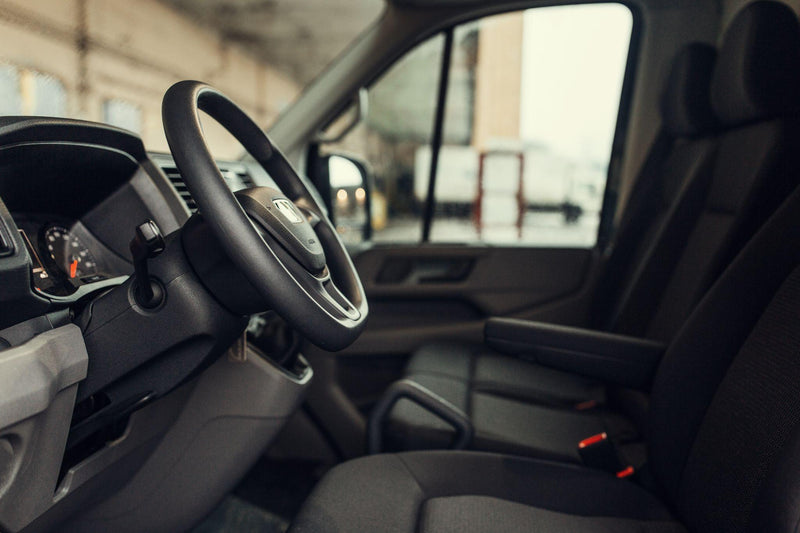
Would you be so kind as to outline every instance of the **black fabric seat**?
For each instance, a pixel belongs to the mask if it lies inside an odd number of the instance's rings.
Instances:
[[[509,532],[566,531],[573,533],[590,532],[681,532],[686,531],[656,497],[635,485],[598,472],[562,464],[486,453],[435,451],[373,456],[346,463],[331,471],[319,484],[290,531],[295,533],[306,532],[438,532],[500,531]]]
[[[366,457],[337,466],[319,483],[294,522],[290,532],[482,533],[491,531],[532,532],[634,532],[797,532],[800,515],[800,274],[800,190],[792,195],[737,257],[699,305],[662,360],[655,380],[649,414],[648,444],[653,478],[650,489],[586,467],[479,452],[428,451]]]
[[[798,181],[800,125],[796,116],[800,94],[800,32],[794,12],[779,3],[757,2],[740,11],[727,32],[710,82],[711,104],[722,126],[716,140],[705,139],[677,142],[658,177],[662,183],[680,183],[679,188],[669,187],[675,199],[659,227],[644,232],[643,259],[630,267],[629,281],[609,310],[607,327],[614,332],[669,342],[718,275]],[[476,431],[473,448],[579,462],[576,442],[604,430],[639,457],[638,436],[648,404],[647,394],[621,389],[607,389],[603,384],[492,351],[485,346],[442,343],[423,347],[411,357],[405,375],[462,409],[471,418]],[[386,429],[390,449],[424,449],[448,447],[453,432],[447,424],[411,402],[401,400],[391,412]],[[698,96],[686,97],[687,90],[698,91],[703,84],[690,74],[693,64],[709,66],[708,51],[701,45],[693,45],[679,55],[667,86],[694,104],[677,105],[671,91],[666,92],[662,109],[698,110]],[[575,409],[588,401],[602,408],[583,411]],[[686,119],[686,123],[709,123]]]
[[[711,109],[710,92],[711,77],[717,53],[711,45],[691,42],[676,55],[661,98],[662,132],[654,145],[633,194],[615,243],[597,287],[594,311],[588,322],[596,327],[634,335],[642,332],[617,326],[608,309],[625,307],[622,301],[629,280],[636,275],[636,266],[648,259],[650,245],[673,219],[687,218],[687,205],[693,197],[684,187],[695,182],[702,189],[711,172],[720,126]],[[421,347],[410,360],[405,372],[407,376],[430,375],[471,382],[473,386],[485,392],[507,392],[510,397],[565,406],[591,399],[601,401],[605,399],[605,389],[599,384],[524,364],[515,364],[505,358],[487,357],[499,355],[484,346],[455,343],[436,343]]]

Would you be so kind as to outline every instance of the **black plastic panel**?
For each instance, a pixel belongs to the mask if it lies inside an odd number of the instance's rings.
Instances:
[[[597,331],[533,321],[499,318],[492,318],[487,321],[485,329],[486,341],[489,346],[504,353],[526,356],[544,365],[623,386],[644,389],[648,389],[662,355],[665,351],[665,345],[660,342]]]
[[[80,298],[108,285],[107,281],[130,273],[127,244],[137,223],[148,217],[158,221],[165,232],[175,232],[189,216],[179,198],[161,172],[150,162],[140,139],[132,133],[105,125],[66,119],[30,117],[1,117],[0,122],[0,198],[4,204],[0,210],[0,300],[0,329],[56,309],[67,307]],[[68,221],[68,227],[81,227],[83,244],[91,244],[92,255],[102,255],[112,272],[96,283],[89,281],[73,292],[48,294],[35,292],[31,277],[32,259],[13,217],[20,214],[21,220]],[[27,230],[33,237],[40,227]]]

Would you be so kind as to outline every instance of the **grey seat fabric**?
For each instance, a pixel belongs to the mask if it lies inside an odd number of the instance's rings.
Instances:
[[[737,257],[699,305],[666,354],[657,373],[650,410],[648,439],[653,477],[651,490],[586,467],[479,452],[433,451],[371,456],[337,466],[319,483],[294,522],[290,532],[440,532],[540,531],[557,532],[610,531],[666,532],[692,531],[796,533],[800,512],[800,321],[800,191],[793,193]]]
[[[726,33],[710,82],[710,103],[721,124],[717,138],[678,142],[663,168],[665,182],[682,183],[662,225],[647,234],[644,257],[634,267],[609,325],[613,331],[669,342],[715,279],[751,235],[797,183],[800,158],[796,152],[800,127],[796,114],[800,97],[800,32],[795,14],[783,6],[759,1],[741,10]],[[472,418],[476,430],[475,449],[504,451],[577,462],[576,442],[604,429],[621,444],[636,441],[636,427],[641,428],[649,399],[640,392],[605,388],[602,384],[494,352],[486,347],[457,344],[440,344],[421,347],[410,359],[405,375],[450,400]],[[425,449],[447,447],[452,431],[433,415],[407,401],[400,401],[393,410],[386,428],[391,449]],[[696,44],[681,53],[667,87],[681,87],[680,79],[689,79],[691,59],[698,49]],[[590,400],[604,408],[578,413],[574,407]],[[566,435],[583,434],[565,448]],[[696,91],[699,84],[686,82]],[[698,63],[708,65],[706,55]]]

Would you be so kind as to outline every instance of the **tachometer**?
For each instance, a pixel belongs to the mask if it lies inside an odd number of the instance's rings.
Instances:
[[[97,263],[91,252],[80,240],[65,227],[58,225],[54,225],[47,228],[44,233],[43,245],[49,256],[58,268],[70,279],[81,278],[97,274]]]

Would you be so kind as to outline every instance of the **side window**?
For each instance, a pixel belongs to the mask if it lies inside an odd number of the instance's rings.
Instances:
[[[455,28],[443,128],[443,142],[439,150],[435,189],[436,206],[430,240],[442,242],[481,241],[495,243],[546,246],[592,247],[595,243],[632,28],[630,9],[616,3],[538,8],[489,17]],[[426,187],[431,148],[418,152],[420,176],[417,195]]]
[[[419,149],[429,147],[431,143],[443,49],[443,36],[438,35],[413,49],[381,76],[368,90],[369,111],[364,121],[346,135],[340,142],[322,145],[323,152],[335,154],[354,154],[369,164],[374,180],[370,197],[372,228],[372,239],[377,242],[417,242],[421,239],[422,223],[422,202],[414,194],[416,157]],[[331,200],[338,231],[345,242],[353,243],[361,240],[360,224],[364,222],[363,210],[366,204],[365,190],[357,185],[361,178],[348,179],[353,173],[346,163],[337,158],[332,162],[340,172],[331,172]],[[349,118],[350,110],[327,129],[334,135]]]
[[[611,3],[536,8],[487,17],[454,27],[411,50],[370,87],[368,117],[339,143],[322,145],[325,153],[357,156],[370,166],[375,180],[367,203],[363,189],[343,183],[337,187],[333,174],[331,198],[338,229],[347,242],[358,242],[362,234],[357,227],[367,219],[363,206],[371,204],[373,241],[380,242],[481,242],[507,245],[593,247],[596,241],[633,24],[631,10],[620,4]],[[447,63],[447,87],[439,86],[443,60]],[[435,180],[432,209],[426,209],[431,178]],[[440,91],[444,90],[442,121],[436,120]],[[337,131],[335,122],[327,131]]]

